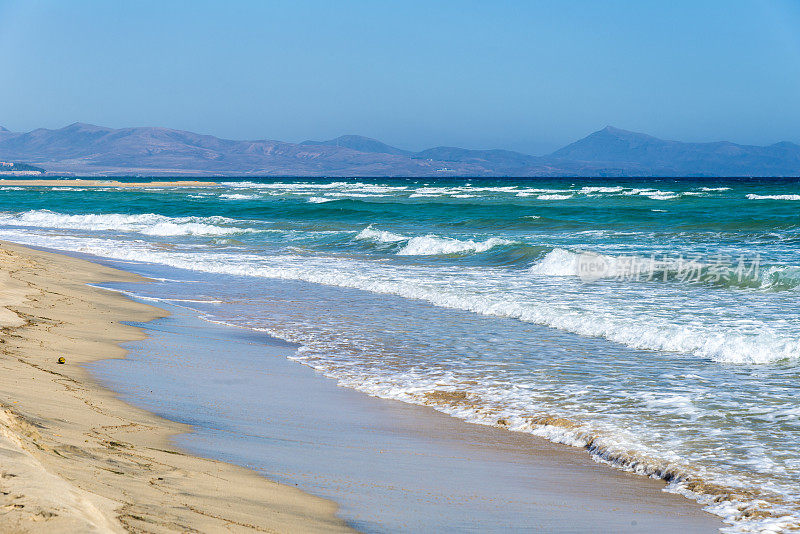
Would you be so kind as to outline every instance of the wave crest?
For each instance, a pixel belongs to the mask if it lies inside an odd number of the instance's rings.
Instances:
[[[130,215],[126,214],[84,214],[72,215],[44,210],[33,210],[15,214],[0,214],[0,225],[44,228],[53,228],[96,231],[115,231],[130,232],[153,236],[208,235],[226,235],[251,232],[256,230],[219,226],[219,224],[233,222],[223,217],[179,217],[175,218],[151,213]]]
[[[765,195],[753,194],[747,194],[746,197],[751,200],[788,200],[795,201],[800,200],[800,195],[796,194]]]
[[[409,238],[405,236],[386,231],[376,230],[370,225],[356,235],[356,239],[365,240],[369,240],[382,243],[391,243],[408,240]]]
[[[530,267],[529,272],[536,275],[560,277],[581,277],[581,262],[587,259],[601,262],[603,269],[602,275],[596,278],[615,279],[622,281],[691,282],[704,284],[716,287],[769,290],[774,291],[792,290],[800,286],[800,267],[788,265],[754,266],[755,260],[739,265],[739,259],[734,259],[728,264],[722,264],[700,261],[693,258],[669,257],[664,258],[629,255],[618,256],[589,253],[572,252],[561,248],[555,248]]]
[[[370,225],[356,235],[356,239],[367,240],[383,244],[393,244],[406,243],[395,253],[400,256],[428,256],[485,252],[497,246],[513,244],[513,241],[494,237],[482,241],[468,240],[463,240],[447,237],[440,237],[433,234],[422,236],[410,237],[388,231],[376,230]]]

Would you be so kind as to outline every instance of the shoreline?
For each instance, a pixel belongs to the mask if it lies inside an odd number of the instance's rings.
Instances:
[[[121,401],[116,393],[99,385],[82,365],[95,361],[124,358],[127,351],[118,344],[143,339],[143,330],[119,321],[145,322],[167,315],[163,310],[87,284],[111,281],[143,281],[143,277],[71,257],[31,249],[0,241],[0,327],[0,363],[4,379],[0,385],[0,526],[4,532],[164,532],[187,531],[282,532],[352,532],[337,515],[337,504],[272,481],[248,469],[187,454],[173,444],[173,438],[191,431],[188,425],[172,422]],[[56,363],[59,356],[66,357],[66,365]]]
[[[497,443],[504,443],[504,450],[525,446],[524,462],[534,469],[536,479],[542,475],[552,480],[542,488],[537,483],[530,490],[531,495],[539,499],[554,492],[559,496],[556,481],[579,481],[578,487],[587,483],[610,484],[611,490],[601,499],[574,489],[566,492],[560,490],[573,506],[595,508],[602,503],[604,510],[593,510],[583,515],[584,522],[589,517],[614,517],[614,521],[630,522],[633,526],[644,517],[652,521],[656,518],[666,519],[680,509],[684,525],[690,526],[689,531],[706,531],[699,525],[723,527],[722,523],[712,516],[701,510],[701,506],[682,497],[662,492],[663,482],[623,473],[597,464],[581,451],[572,451],[569,447],[553,444],[535,436],[515,436],[506,430],[497,428],[472,428],[477,426],[437,412],[433,408],[408,405],[399,401],[372,398],[348,388],[343,395],[364,398],[358,401],[371,410],[378,404],[393,406],[392,410],[410,414],[414,425],[418,423],[432,431],[441,426],[448,428],[448,436],[436,438],[448,440],[448,447],[475,447],[473,441],[480,442],[487,451],[473,452],[486,461],[495,462]],[[345,521],[335,516],[338,506],[331,501],[302,492],[288,485],[273,482],[274,476],[264,473],[269,479],[254,471],[218,461],[187,455],[185,445],[175,449],[174,441],[187,442],[186,438],[193,429],[187,425],[154,415],[150,412],[133,406],[121,400],[116,392],[100,386],[83,366],[73,367],[78,371],[68,378],[80,384],[84,396],[92,396],[101,402],[103,410],[108,410],[110,403],[134,424],[147,424],[158,431],[156,446],[148,445],[147,453],[160,463],[180,457],[180,470],[205,465],[205,470],[185,472],[178,490],[182,492],[198,487],[197,478],[210,477],[208,469],[213,466],[215,477],[223,473],[226,480],[233,489],[216,485],[204,494],[197,496],[203,505],[217,510],[210,515],[200,510],[183,511],[179,518],[190,523],[192,519],[208,523],[201,527],[202,531],[224,524],[242,531],[272,531],[269,521],[282,521],[276,529],[282,532],[291,531],[344,531],[349,529]],[[128,512],[124,522],[119,520],[116,507],[124,500],[114,496],[110,499],[105,497],[108,484],[99,489],[97,485],[80,481],[77,466],[59,469],[58,463],[91,462],[75,453],[80,444],[68,443],[50,428],[49,444],[42,448],[42,439],[37,434],[34,454],[59,457],[46,466],[50,472],[71,479],[72,484],[95,500],[94,509],[100,510],[98,517],[111,524],[88,531],[112,532],[127,528],[148,531],[173,531],[184,525],[175,516],[176,512],[169,507],[147,510],[148,515]],[[168,315],[165,311],[131,299],[114,291],[86,286],[87,282],[113,281],[118,282],[133,282],[145,280],[138,275],[61,254],[29,249],[19,245],[0,243],[0,255],[9,250],[22,255],[30,254],[35,260],[49,262],[66,272],[73,269],[80,273],[78,279],[67,282],[71,290],[78,288],[93,297],[90,305],[113,306],[117,315],[124,309],[127,320],[145,323],[150,320]],[[117,432],[93,443],[97,447],[102,447],[102,454],[93,453],[93,461],[99,456],[114,465],[109,472],[107,465],[99,468],[112,474],[105,476],[115,479],[120,467],[115,457],[122,456],[131,459],[130,449],[125,446],[142,447],[141,435],[121,427]],[[146,337],[141,328],[113,324],[110,332],[104,332],[104,350],[110,351],[101,357],[92,357],[79,363],[123,358],[126,351],[116,343],[140,341]],[[17,409],[15,402],[15,417],[22,417],[48,428],[53,424],[52,411],[47,418]],[[54,363],[57,356],[53,355],[45,362],[36,364],[39,372],[50,373],[70,369],[71,361],[62,367]],[[232,498],[236,489],[249,485],[262,486],[264,500],[259,502],[253,498],[254,488],[247,488],[245,494]],[[135,486],[147,486],[146,475],[139,466],[129,482]],[[538,515],[548,519],[563,506],[550,501]],[[54,518],[38,523],[27,523],[37,529],[59,532],[53,525]],[[320,383],[320,378],[316,375],[313,379],[316,388],[331,388]],[[74,426],[69,417],[59,418],[61,425]],[[25,525],[24,512],[17,511],[18,523]],[[411,424],[406,421],[407,433],[400,436],[404,441],[410,434]],[[286,360],[287,365],[305,369],[305,366]],[[18,402],[23,405],[38,402],[29,398]],[[468,436],[467,443],[460,443],[466,428]],[[0,525],[4,525],[9,516],[0,515]],[[0,390],[4,397],[9,398],[5,384]],[[137,450],[135,462],[141,463],[141,451]],[[0,428],[7,429],[6,420],[1,420]],[[7,344],[2,344],[4,358],[7,352]],[[0,470],[6,468],[0,455]],[[17,434],[25,432],[20,428],[14,427]],[[238,507],[229,506],[234,498]],[[133,515],[147,520],[130,519]],[[0,479],[0,489],[3,489],[4,480]],[[414,435],[424,434],[418,430],[414,430]],[[159,481],[159,486],[166,485],[166,481]],[[515,456],[513,463],[519,462],[520,458]],[[106,319],[111,311],[104,310]],[[313,488],[315,494],[325,494]],[[25,312],[23,303],[18,310]],[[211,457],[211,453],[197,451]],[[258,524],[251,521],[267,520]],[[103,329],[108,329],[113,319]],[[0,506],[5,504],[0,496]],[[281,479],[287,484],[293,481]],[[272,515],[268,518],[263,517],[268,513]],[[223,516],[228,522],[220,521]],[[334,386],[333,390],[343,390]],[[336,501],[334,496],[326,495]]]
[[[166,305],[172,315],[144,326],[151,331],[147,341],[130,343],[131,355],[125,362],[108,361],[92,367],[92,372],[129,402],[171,419],[194,422],[194,433],[179,436],[180,447],[198,454],[248,466],[274,479],[334,500],[349,523],[363,532],[437,532],[450,531],[499,532],[535,529],[551,532],[593,531],[600,524],[605,530],[623,533],[717,532],[724,524],[681,495],[663,492],[664,482],[612,469],[579,450],[530,435],[463,421],[429,407],[367,395],[323,377],[313,369],[287,358],[297,347],[263,333],[202,320],[180,305]],[[151,387],[158,395],[141,395]]]

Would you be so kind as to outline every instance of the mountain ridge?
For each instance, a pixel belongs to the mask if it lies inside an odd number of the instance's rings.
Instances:
[[[368,137],[350,134],[325,141],[284,142],[273,140],[232,140],[187,131],[156,127],[113,128],[77,122],[59,129],[38,128],[29,132],[11,132],[0,126],[0,160],[26,161],[46,168],[52,174],[99,175],[123,175],[127,174],[207,176],[386,176],[390,177],[481,176],[555,177],[560,176],[800,176],[800,144],[781,142],[766,146],[742,145],[729,142],[692,143],[664,140],[645,134],[608,126],[544,156],[535,156],[502,149],[480,150],[441,146],[415,152],[398,148]]]
[[[360,152],[373,153],[383,153],[397,155],[405,155],[412,154],[412,152],[389,145],[375,139],[358,135],[348,134],[326,141],[317,141],[309,140],[298,143],[301,145],[323,145],[349,148]]]

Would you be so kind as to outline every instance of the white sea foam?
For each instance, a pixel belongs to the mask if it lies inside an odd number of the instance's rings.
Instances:
[[[537,196],[537,200],[564,200],[569,199],[574,196],[570,194],[542,194]]]
[[[354,192],[329,192],[324,194],[328,197],[333,197],[345,199],[352,198],[380,198],[389,196],[385,194],[373,193],[368,193]]]
[[[389,193],[397,193],[407,190],[407,186],[394,186],[356,182],[332,182],[328,183],[308,182],[301,182],[272,182],[268,183],[254,182],[224,182],[220,185],[233,189],[245,189],[266,190],[272,193],[281,194],[306,195],[315,193],[338,194],[342,196],[354,196],[358,194],[364,194],[370,196],[381,195]]]
[[[221,185],[229,188],[240,189],[244,188],[261,189],[268,189],[292,191],[314,189],[334,189],[344,187],[351,185],[346,182],[316,183],[312,182],[267,182],[269,183],[241,181],[242,182],[222,182]]]
[[[666,261],[637,256],[614,256],[591,253],[577,253],[557,248],[548,253],[528,270],[531,274],[562,277],[571,276],[577,276],[581,274],[579,269],[581,260],[596,260],[603,264],[603,278],[612,278],[624,276],[648,276],[649,273],[666,269],[678,270],[678,260],[672,261]],[[586,233],[594,233],[597,231],[587,231]]]
[[[759,266],[757,272],[753,262],[740,264],[736,261],[728,265],[712,263],[714,258],[704,262],[694,258],[653,256],[649,257],[633,255],[607,255],[591,253],[578,253],[559,248],[555,248],[529,268],[529,272],[536,275],[566,277],[578,277],[581,273],[579,269],[581,260],[595,260],[603,265],[602,278],[629,280],[662,280],[666,272],[669,279],[677,278],[686,281],[696,281],[697,275],[707,275],[706,282],[737,282],[752,289],[771,290],[791,289],[800,287],[800,266],[787,265]],[[590,234],[596,231],[585,231],[578,234]],[[747,269],[753,269],[752,274]]]
[[[398,234],[386,231],[376,230],[371,225],[362,230],[359,234],[356,235],[356,239],[366,240],[370,240],[383,243],[389,243],[408,240],[408,237]]]
[[[397,254],[407,256],[441,255],[463,253],[468,252],[479,253],[487,251],[497,246],[507,245],[513,243],[511,241],[499,238],[491,238],[478,242],[471,240],[461,240],[450,238],[444,238],[431,235],[411,238],[408,242]]]
[[[654,192],[643,193],[643,195],[653,200],[672,200],[680,197],[680,194],[670,192],[656,191]]]
[[[469,253],[479,253],[487,251],[494,247],[514,243],[508,240],[499,238],[489,238],[483,241],[462,240],[431,235],[411,237],[391,232],[378,230],[370,226],[362,230],[355,239],[368,240],[380,243],[397,243],[405,241],[405,245],[396,254],[402,256],[424,256]]]
[[[761,280],[761,289],[788,289],[800,287],[800,267],[796,266],[783,265],[781,266],[769,266],[761,270],[760,274]]]
[[[313,196],[308,198],[308,202],[313,203],[324,203],[334,201],[339,199],[333,198],[314,196]]]
[[[551,251],[529,269],[529,272],[539,275],[552,276],[578,276],[578,267],[579,255],[563,249],[558,248]]]
[[[795,201],[800,200],[800,195],[796,194],[788,194],[770,195],[748,194],[747,193],[746,198],[753,200],[784,200]]]
[[[226,235],[254,231],[250,229],[217,226],[221,223],[232,221],[221,217],[181,217],[175,218],[154,214],[138,214],[134,215],[118,214],[92,214],[70,215],[44,210],[33,210],[17,214],[0,213],[0,225],[24,226],[28,227],[98,231],[115,231],[132,232],[154,236],[205,235]]]
[[[230,200],[252,200],[261,198],[260,195],[254,194],[229,193],[228,193],[222,194],[219,198]]]
[[[610,187],[596,186],[586,186],[581,188],[580,193],[584,194],[607,193],[620,193],[625,189],[621,186],[614,186]]]
[[[270,256],[268,260],[252,254],[201,253],[195,254],[159,250],[148,247],[120,246],[116,242],[4,232],[8,239],[126,260],[150,261],[185,269],[237,275],[299,280],[424,300],[438,306],[517,319],[587,336],[603,338],[638,349],[680,352],[729,363],[763,363],[800,359],[800,337],[764,331],[749,333],[730,328],[720,328],[717,323],[676,324],[633,308],[626,309],[608,298],[586,299],[593,293],[579,292],[580,299],[557,306],[548,300],[530,300],[536,294],[497,292],[482,285],[488,276],[486,269],[459,268],[457,278],[435,276],[428,270],[377,268],[373,263],[350,260],[301,256]],[[464,243],[442,243],[434,241],[417,244],[419,253],[433,254],[485,250],[500,243],[496,241]],[[572,268],[574,258],[568,251],[554,252],[548,269],[532,270],[532,275],[561,276]]]
[[[648,188],[639,189],[638,187],[621,193],[624,195],[629,196],[644,196],[654,200],[671,200],[680,197],[680,194],[672,191],[664,191]]]
[[[571,197],[574,191],[570,190],[554,189],[528,188],[517,191],[515,196],[520,197],[525,197],[553,195],[567,195]]]
[[[639,188],[633,188],[622,193],[623,195],[630,196],[648,194],[656,193],[656,189],[646,188],[643,189]]]

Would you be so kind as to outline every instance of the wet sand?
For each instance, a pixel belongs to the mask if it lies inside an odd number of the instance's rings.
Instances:
[[[490,532],[513,531],[571,532],[714,532],[724,525],[718,518],[702,511],[698,504],[681,496],[663,492],[664,482],[616,470],[594,462],[584,450],[554,444],[538,437],[464,422],[426,407],[372,397],[340,386],[310,368],[287,359],[297,348],[261,333],[209,323],[180,307],[168,306],[170,317],[144,325],[149,339],[125,345],[132,351],[125,361],[99,362],[91,370],[129,401],[165,416],[191,423],[196,432],[178,437],[178,444],[193,452],[252,467],[271,478],[335,500],[341,507],[342,516],[364,532]]]
[[[163,310],[126,299],[117,293],[87,286],[88,282],[138,280],[137,276],[69,257],[40,252],[4,243],[0,244],[0,508],[0,531],[5,533],[26,532],[344,532],[350,529],[336,515],[336,504],[271,481],[250,470],[188,454],[173,445],[172,437],[191,430],[188,426],[171,422],[118,400],[112,392],[97,385],[82,365],[101,359],[124,357],[125,351],[117,343],[142,339],[143,331],[119,321],[148,321],[166,314]],[[56,363],[60,356],[66,357],[66,365]]]

